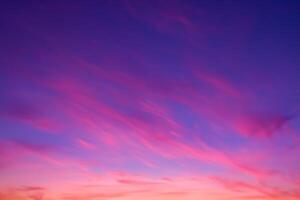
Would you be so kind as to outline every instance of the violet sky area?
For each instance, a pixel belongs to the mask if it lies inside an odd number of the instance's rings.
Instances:
[[[300,200],[300,0],[254,0],[250,1],[224,0],[47,0],[43,1],[33,0],[2,0],[0,4],[0,200]]]

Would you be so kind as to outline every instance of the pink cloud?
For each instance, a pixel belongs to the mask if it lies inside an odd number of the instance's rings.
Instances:
[[[260,114],[251,114],[244,116],[242,116],[236,120],[235,125],[235,129],[236,127],[237,131],[248,136],[261,137],[269,137],[280,131],[289,121],[293,119],[293,117],[284,115],[279,113],[280,114],[267,114],[264,113]]]
[[[213,180],[221,184],[226,188],[233,191],[237,191],[241,193],[248,191],[256,193],[258,197],[260,197],[263,199],[280,199],[285,198],[283,199],[293,200],[299,198],[299,191],[290,190],[286,190],[281,188],[274,187],[266,184],[254,183],[249,183],[244,181],[240,181],[234,180],[215,177],[211,177],[212,179]]]

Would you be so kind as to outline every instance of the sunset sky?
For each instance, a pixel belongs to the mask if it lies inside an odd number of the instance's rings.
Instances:
[[[22,1],[13,0],[0,2],[0,200],[300,200],[300,1],[292,0],[223,1],[213,0],[126,0]]]

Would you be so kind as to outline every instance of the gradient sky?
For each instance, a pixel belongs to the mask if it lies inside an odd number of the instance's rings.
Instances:
[[[119,0],[77,1],[12,1],[0,2],[0,200],[295,200],[300,199],[300,78],[300,3],[292,0],[223,1],[199,0]]]

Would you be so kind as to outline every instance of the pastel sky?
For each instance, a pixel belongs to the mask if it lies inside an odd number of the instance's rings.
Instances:
[[[0,2],[0,200],[300,200],[300,41],[300,2],[293,0],[222,1],[214,0],[140,0],[55,1],[13,1]]]

